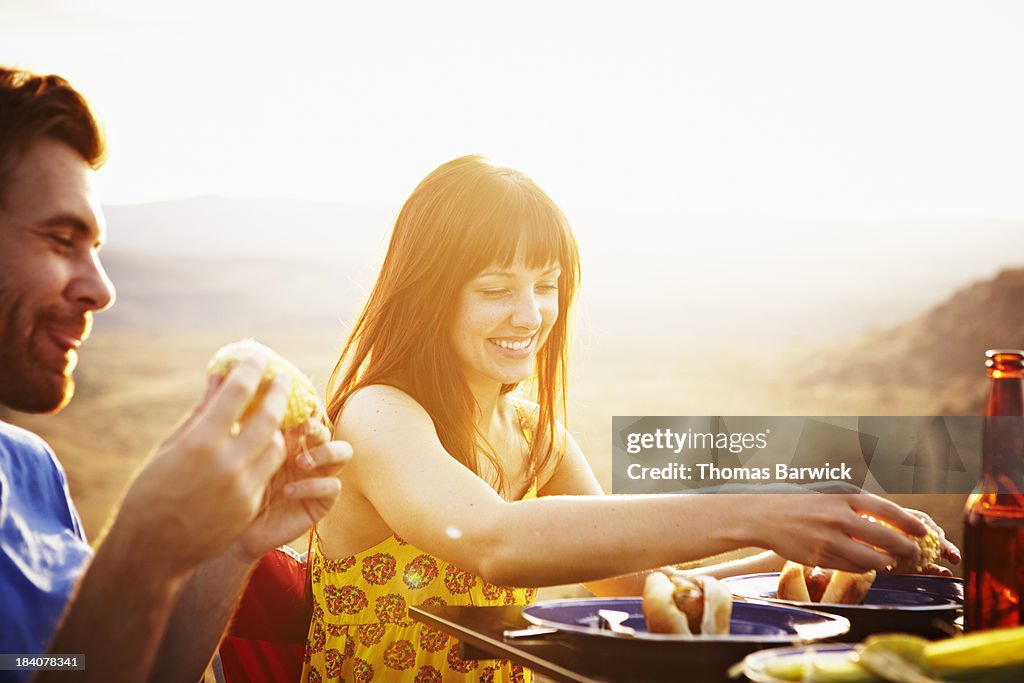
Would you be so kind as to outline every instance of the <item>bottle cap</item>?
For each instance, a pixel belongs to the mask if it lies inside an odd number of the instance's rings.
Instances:
[[[985,365],[989,370],[991,375],[994,372],[998,374],[1009,373],[1019,376],[1019,372],[1024,369],[1024,350],[1014,349],[990,349],[985,352],[986,359]]]

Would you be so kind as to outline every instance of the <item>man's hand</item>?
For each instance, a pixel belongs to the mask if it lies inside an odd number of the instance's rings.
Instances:
[[[190,416],[165,440],[128,489],[112,533],[127,533],[137,544],[137,556],[149,559],[146,570],[182,576],[204,561],[225,550],[253,520],[260,509],[268,484],[285,459],[285,442],[279,428],[286,404],[288,380],[277,376],[254,407],[249,407],[262,382],[263,361],[251,358],[240,363],[223,382],[211,378],[206,395]]]
[[[329,431],[319,423],[311,421],[299,427],[289,430],[285,435],[288,455],[285,462],[275,475],[268,492],[267,503],[255,519],[245,530],[236,543],[237,550],[245,561],[254,562],[266,552],[299,536],[326,515],[336,500],[341,488],[337,474],[352,455],[352,449],[346,441],[329,441]]]
[[[222,552],[199,565],[186,584],[176,604],[150,677],[150,683],[175,682],[200,678],[219,642],[245,584],[246,578],[258,559],[266,552],[295,538],[326,514],[336,499],[341,487],[336,474],[352,454],[348,443],[337,441],[329,442],[330,432],[319,423],[311,420],[286,432],[282,438],[287,455],[266,488],[259,511]],[[210,383],[214,387],[219,381],[215,378]]]

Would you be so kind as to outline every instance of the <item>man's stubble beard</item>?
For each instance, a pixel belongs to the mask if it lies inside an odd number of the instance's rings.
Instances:
[[[0,311],[4,319],[0,345],[0,402],[9,408],[20,412],[49,414],[57,412],[65,407],[73,397],[75,386],[70,367],[61,372],[46,367],[31,356],[29,338],[19,338],[18,332],[26,324],[34,332],[37,320],[21,321],[16,301],[12,308]],[[0,291],[0,301],[4,300],[4,292]]]

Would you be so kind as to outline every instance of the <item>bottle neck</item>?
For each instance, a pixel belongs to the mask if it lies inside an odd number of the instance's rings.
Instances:
[[[984,416],[1019,416],[1024,415],[1024,384],[1019,373],[1010,373],[993,376],[995,374],[990,371],[992,378],[991,390],[986,403]]]
[[[1024,493],[1024,384],[1019,373],[1008,373],[1001,376],[993,376],[991,390],[985,409],[982,468],[985,487],[989,492],[1004,493]]]

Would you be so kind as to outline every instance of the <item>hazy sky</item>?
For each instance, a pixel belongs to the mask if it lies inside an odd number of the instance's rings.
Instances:
[[[107,123],[112,152],[99,184],[105,202],[134,202],[209,193],[350,201],[399,200],[434,166],[461,153],[481,152],[525,169],[567,207],[610,207],[691,213],[857,216],[960,215],[1024,218],[1024,2],[725,1],[644,3],[492,2],[175,2],[167,12],[128,2],[19,0],[0,3],[0,62],[64,74],[91,97]]]

